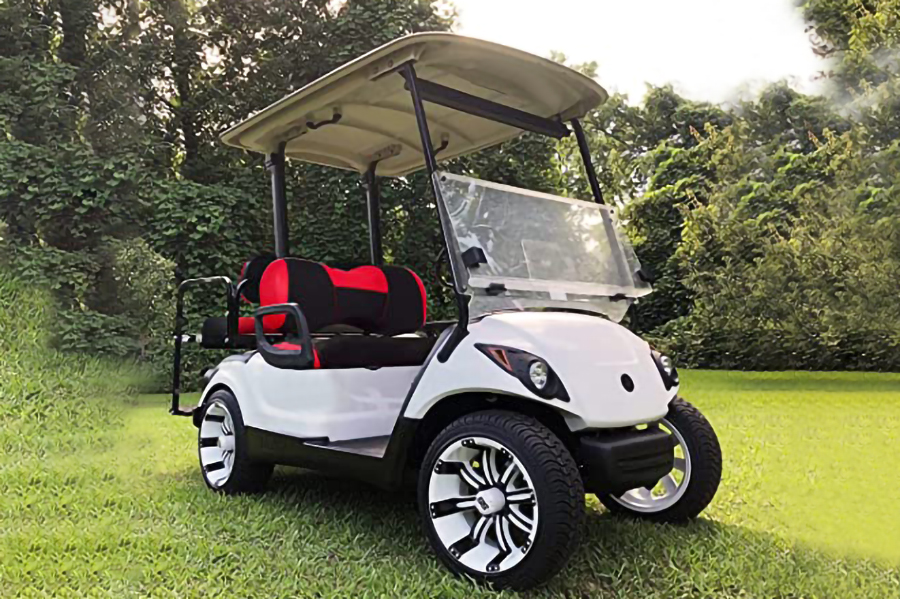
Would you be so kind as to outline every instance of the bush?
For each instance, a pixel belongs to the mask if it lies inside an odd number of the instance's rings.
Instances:
[[[145,372],[133,363],[81,354],[62,352],[49,346],[56,314],[49,294],[0,271],[0,454],[11,455],[58,452],[92,437],[100,430],[118,421],[123,397],[149,388],[149,380]]]

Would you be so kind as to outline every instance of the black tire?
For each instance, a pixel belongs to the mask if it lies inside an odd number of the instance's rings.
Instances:
[[[691,475],[684,493],[672,506],[657,512],[642,512],[633,510],[617,501],[609,494],[597,494],[598,498],[611,512],[656,522],[683,523],[695,518],[707,507],[712,500],[720,484],[722,469],[722,454],[718,439],[712,426],[699,410],[680,397],[676,397],[671,403],[665,420],[681,434],[685,441],[691,461]]]
[[[213,491],[227,495],[233,495],[262,492],[273,472],[274,465],[270,463],[263,463],[251,461],[248,454],[246,432],[238,402],[230,391],[222,389],[211,394],[202,408],[201,425],[198,429],[198,457],[202,477],[207,486]],[[231,472],[223,483],[214,475],[219,469],[212,470],[205,467],[202,452],[205,443],[210,443],[209,428],[207,421],[208,411],[215,405],[224,406],[230,415],[233,426],[234,447],[231,465]]]
[[[498,589],[505,588],[524,590],[544,583],[561,570],[578,544],[585,509],[583,484],[576,463],[568,450],[556,435],[534,418],[516,413],[496,410],[469,414],[453,422],[437,435],[426,454],[419,474],[418,501],[425,534],[440,560],[452,573],[469,577]],[[525,555],[519,562],[505,570],[493,573],[474,570],[461,562],[466,550],[455,558],[442,541],[435,528],[429,496],[429,488],[433,473],[443,462],[438,461],[445,450],[457,442],[468,443],[468,438],[483,438],[499,444],[510,451],[512,456],[502,450],[497,455],[510,460],[517,459],[531,481],[537,506],[528,506],[537,522],[533,539],[518,547]],[[501,519],[511,508],[505,504],[496,515]],[[495,474],[496,488],[506,488]],[[481,517],[478,512],[473,512],[474,519]]]

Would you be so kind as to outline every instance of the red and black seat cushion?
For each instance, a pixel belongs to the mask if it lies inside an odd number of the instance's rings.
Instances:
[[[284,258],[272,262],[263,275],[260,287],[260,305],[270,305],[289,302],[297,303],[305,315],[311,333],[332,325],[348,325],[368,333],[391,335],[417,331],[424,323],[427,315],[426,299],[424,286],[417,275],[408,269],[394,266],[362,266],[346,270],[332,268],[320,263],[294,258]],[[286,322],[283,314],[264,317],[265,331],[279,332]]]
[[[315,340],[315,353],[316,361],[315,368],[339,369],[344,368],[364,368],[410,366],[423,365],[437,340],[432,337],[393,337],[350,335],[340,335],[332,337]]]
[[[276,343],[275,347],[280,349],[300,351],[302,348],[302,346],[289,342],[285,341],[284,342]],[[320,363],[319,353],[316,347],[314,347],[313,352],[313,368],[317,369],[321,367],[321,361]]]
[[[378,267],[369,265],[340,269],[315,262],[294,258],[276,259],[270,256],[260,256],[245,263],[241,276],[249,281],[241,290],[244,298],[264,306],[290,302],[297,303],[303,312],[311,333],[336,325],[346,325],[365,333],[372,333],[382,336],[342,335],[315,341],[314,368],[351,368],[420,365],[424,362],[434,343],[432,338],[391,336],[417,331],[424,323],[427,315],[427,300],[423,283],[416,274],[405,268],[393,266]],[[215,339],[226,337],[224,318],[214,318],[204,324],[203,339],[213,343]],[[248,346],[255,347],[255,318],[242,316],[239,320],[239,344],[246,338]],[[263,318],[265,333],[284,334],[287,323],[285,315],[271,315]],[[275,345],[282,349],[293,349],[286,340]]]

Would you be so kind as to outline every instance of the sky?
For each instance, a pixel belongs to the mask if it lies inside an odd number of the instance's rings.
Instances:
[[[795,87],[810,94],[820,90],[813,76],[824,68],[822,61],[813,54],[805,25],[791,0],[454,0],[459,14],[458,33],[501,43],[544,56],[555,50],[564,53],[571,64],[593,61],[598,63],[598,80],[608,91],[628,93],[631,103],[638,103],[646,91],[645,81],[656,85],[672,83],[677,91],[688,98],[720,103],[754,94],[768,82],[786,79]]]

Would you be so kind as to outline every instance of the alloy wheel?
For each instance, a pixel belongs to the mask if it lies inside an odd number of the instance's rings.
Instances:
[[[679,501],[686,491],[691,478],[692,467],[690,454],[684,438],[680,432],[667,420],[663,418],[658,426],[673,436],[677,443],[674,449],[674,465],[672,470],[662,478],[654,487],[649,489],[643,487],[630,490],[618,497],[611,497],[612,500],[629,509],[641,513],[653,513],[662,511],[669,508]]]
[[[482,437],[466,437],[452,443],[443,449],[430,475],[428,492],[430,516],[438,537],[449,553],[463,565],[478,572],[492,574],[505,571],[515,566],[525,557],[533,543],[538,529],[538,505],[532,481],[519,459],[506,447],[496,441]]]
[[[223,402],[218,400],[213,402],[207,407],[201,423],[199,440],[200,450],[200,460],[205,476],[212,487],[218,488],[225,484],[231,475],[234,466],[235,452],[235,428],[231,413]]]

